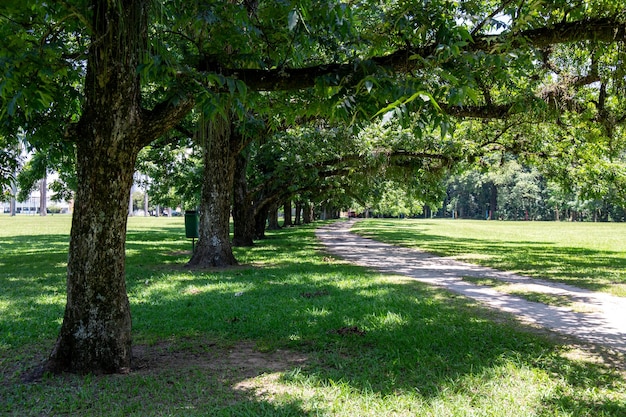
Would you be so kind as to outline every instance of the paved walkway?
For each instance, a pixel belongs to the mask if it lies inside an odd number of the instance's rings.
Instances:
[[[349,231],[354,221],[342,221],[318,229],[316,233],[321,242],[326,246],[328,251],[352,263],[376,269],[382,272],[407,276],[429,284],[436,285],[472,298],[497,309],[512,313],[525,320],[560,333],[575,336],[584,341],[606,346],[626,355],[626,298],[612,296],[608,294],[589,291],[564,284],[549,282],[461,262],[449,258],[441,257],[413,249],[399,247],[361,237]],[[497,291],[491,287],[475,285],[460,278],[463,277],[480,277],[496,279],[515,284],[524,284],[524,289],[528,291],[567,295],[589,307],[593,312],[574,312],[570,308],[549,306]]]

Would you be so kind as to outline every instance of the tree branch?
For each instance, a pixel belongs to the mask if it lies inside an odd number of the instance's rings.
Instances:
[[[484,19],[473,29],[471,33],[473,37],[475,37],[477,33],[481,31],[484,26],[498,14],[507,6],[514,1],[512,0],[506,0],[508,1],[503,1],[501,5],[496,8],[491,14]]]
[[[299,68],[249,69],[224,68],[211,57],[202,57],[197,66],[198,71],[220,73],[225,76],[240,79],[252,90],[261,91],[294,90],[314,87],[318,78],[325,77],[329,84],[353,84],[368,76],[380,71],[407,72],[419,67],[421,63],[420,57],[425,59],[433,55],[438,45],[434,43],[418,48],[403,48],[387,55],[346,63],[336,63]],[[485,35],[479,36],[465,46],[461,51],[470,52],[501,53],[505,51],[524,47],[535,48],[543,48],[556,44],[570,43],[585,40],[607,42],[626,42],[626,24],[614,18],[599,18],[595,19],[585,19],[573,22],[562,22],[549,27],[545,27],[518,32],[503,33],[498,35]]]
[[[143,115],[139,134],[141,146],[146,146],[154,140],[158,138],[171,129],[176,127],[179,123],[191,110],[195,104],[194,96],[188,95],[181,97],[174,103],[171,101],[165,101],[160,103],[151,110],[143,110]]]
[[[581,111],[580,104],[569,93],[569,89],[573,87],[577,88],[597,82],[601,81],[597,67],[593,65],[589,74],[576,76],[568,76],[562,75],[562,81],[561,82],[548,85],[538,92],[537,100],[543,100],[548,107],[556,112],[565,109],[572,111]],[[450,105],[446,103],[438,103],[439,107],[449,116],[474,118],[483,119],[503,119],[509,116],[527,111],[523,106],[517,106],[511,103],[503,104],[494,104],[489,102],[484,105],[464,106],[454,105]],[[599,109],[603,108],[603,93],[602,88],[600,91],[600,103],[597,107]]]
[[[456,105],[450,105],[446,103],[438,103],[443,111],[450,116],[457,117],[463,117],[483,119],[503,119],[510,115],[513,108],[513,104],[489,105],[460,106]]]

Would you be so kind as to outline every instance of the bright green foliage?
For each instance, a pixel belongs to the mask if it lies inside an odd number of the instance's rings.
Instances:
[[[17,116],[22,128],[29,129],[24,123],[37,124],[37,120],[42,113],[48,113],[52,105],[56,106],[53,113],[61,113],[76,95],[77,68],[63,58],[66,56],[79,56],[84,53],[85,41],[76,31],[82,23],[79,15],[71,15],[60,2],[10,1],[4,2],[0,10],[2,23],[0,31],[0,36],[3,40],[3,46],[0,52],[0,69],[2,76],[0,86],[0,96],[2,100],[0,116],[5,123]],[[58,100],[63,96],[65,100]]]
[[[572,29],[562,31],[560,26],[584,19],[589,26],[602,17],[617,27],[625,20],[623,9],[616,0],[531,2],[453,1],[325,1],[169,1],[151,2],[148,41],[136,74],[142,79],[144,107],[149,108],[166,99],[173,103],[192,90],[202,112],[212,115],[223,112],[225,93],[240,120],[252,111],[277,130],[301,124],[303,117],[353,125],[353,134],[372,120],[403,124],[416,143],[405,144],[407,153],[419,150],[438,153],[444,160],[456,162],[461,156],[472,160],[494,151],[557,158],[563,162],[551,172],[560,177],[590,178],[592,185],[604,177],[617,185],[603,191],[581,186],[589,197],[603,193],[622,193],[620,160],[624,144],[623,126],[626,113],[623,102],[625,63],[623,39],[596,41],[591,37],[570,41]],[[24,192],[28,190],[27,178],[34,179],[45,170],[72,171],[73,145],[62,140],[70,123],[79,119],[86,54],[90,40],[90,7],[86,0],[52,2],[6,1],[0,8],[0,35],[5,41],[0,52],[0,120],[5,139],[14,145],[18,132],[23,131],[32,150],[45,162],[23,176]],[[423,174],[429,170],[439,174],[438,165],[416,160],[414,179],[434,195],[440,192],[440,184]],[[271,89],[259,81],[265,77],[283,82],[284,94],[257,91]],[[565,138],[571,136],[580,142],[569,159],[561,156],[570,152]],[[467,118],[507,119],[477,124]],[[66,186],[72,188],[72,175],[64,175]]]
[[[150,146],[145,148],[140,152],[137,165],[138,172],[148,176],[148,182],[141,184],[148,189],[149,197],[152,204],[157,204],[163,207],[175,207],[180,206],[187,209],[191,209],[197,206],[200,190],[202,174],[201,157],[190,146],[190,138],[171,135],[171,137],[155,142]]]
[[[67,198],[75,180],[73,172],[74,149],[72,144],[64,139],[65,131],[70,122],[77,120],[81,94],[81,79],[84,75],[84,62],[86,50],[87,34],[80,34],[80,27],[85,23],[81,11],[85,6],[79,1],[69,12],[63,2],[8,1],[0,7],[0,36],[3,40],[3,46],[0,50],[0,135],[4,135],[6,141],[14,146],[22,141],[26,151],[36,153],[34,159],[21,171],[19,179],[21,195],[28,194],[36,182],[48,172],[56,171],[61,173],[61,179],[53,186],[59,198]],[[7,166],[0,160],[2,168]]]
[[[623,194],[624,186],[618,175],[623,175],[624,165],[620,163],[615,163],[609,166],[598,164],[594,166],[586,165],[576,175],[572,169],[569,177],[562,179],[541,172],[537,167],[521,164],[517,159],[498,162],[492,161],[489,167],[475,167],[450,176],[447,182],[447,196],[444,203],[444,210],[437,214],[444,217],[485,218],[491,210],[491,219],[518,220],[574,220],[597,221],[623,221],[626,215]],[[612,168],[615,176],[609,179]],[[497,207],[490,207],[493,201]]]
[[[387,213],[392,201],[403,200],[402,214],[416,214],[421,212],[423,201],[436,206],[442,196],[441,180],[453,161],[452,152],[430,138],[417,137],[412,129],[405,129],[393,124],[374,123],[355,134],[356,128],[331,127],[319,122],[267,136],[258,144],[253,144],[249,173],[251,189],[255,189],[266,198],[273,196],[278,203],[299,194],[313,193],[315,202],[325,201],[332,197],[337,207],[345,208],[357,204],[364,208],[377,208],[380,212]]]

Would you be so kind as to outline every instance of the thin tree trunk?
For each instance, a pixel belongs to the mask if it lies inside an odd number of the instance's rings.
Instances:
[[[128,216],[134,216],[134,204],[132,192],[132,184],[131,182],[131,187],[128,198]],[[134,178],[132,181],[134,182]]]
[[[249,154],[242,152],[235,157],[235,171],[233,191],[233,219],[234,227],[233,246],[242,247],[246,247],[253,246],[254,232],[254,211],[250,197],[248,193],[247,180],[247,167],[249,160]]]
[[[14,187],[12,191],[12,195],[10,201],[10,214],[11,216],[15,216],[16,214],[17,202],[15,196],[17,192],[16,188]]]
[[[489,202],[490,214],[489,219],[492,220],[496,218],[497,206],[498,195],[498,191],[497,187],[495,183],[492,183],[490,189],[491,187],[490,198],[490,204]]]
[[[289,227],[293,226],[292,218],[291,214],[292,208],[292,203],[290,199],[287,199],[284,204],[283,206],[284,214],[284,218],[283,227]]]
[[[301,223],[301,218],[302,204],[300,201],[296,201],[295,206],[295,225],[300,225]]]
[[[149,215],[149,198],[147,188],[144,192],[143,206],[144,208],[144,217],[150,216]]]
[[[235,159],[231,152],[231,139],[232,129],[231,122],[218,115],[211,121],[201,122],[198,131],[203,148],[204,171],[201,195],[200,209],[199,239],[195,251],[187,265],[191,267],[204,267],[229,266],[237,264],[230,241],[230,209],[235,167]]]
[[[45,177],[41,179],[40,184],[40,205],[39,209],[40,211],[40,216],[46,216],[47,214],[47,178],[44,176]]]
[[[268,211],[268,230],[279,230],[280,226],[278,222],[278,209],[279,205],[276,203],[271,205]]]

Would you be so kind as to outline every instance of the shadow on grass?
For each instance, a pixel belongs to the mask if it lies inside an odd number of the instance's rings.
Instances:
[[[9,238],[0,238],[0,250],[2,254],[0,261],[1,266],[0,273],[0,277],[11,276],[30,278],[39,276],[43,273],[50,275],[56,273],[63,273],[66,266],[68,253],[69,239],[67,235],[22,235]]]
[[[391,283],[387,280],[364,275],[357,267],[328,265],[321,274],[319,264],[305,262],[292,267],[279,266],[240,271],[235,274],[223,272],[211,276],[192,274],[163,289],[145,293],[133,312],[138,339],[165,339],[183,335],[193,337],[208,335],[219,340],[255,340],[266,349],[289,348],[315,352],[320,355],[322,367],[310,370],[326,381],[343,379],[359,390],[373,389],[383,395],[416,389],[423,395],[438,396],[443,384],[467,374],[479,374],[486,368],[502,365],[510,361],[530,366],[546,367],[555,372],[569,361],[557,361],[558,349],[533,335],[518,331],[490,320],[486,312],[464,299],[411,282]],[[569,382],[586,381],[598,370],[591,371],[583,378],[583,369],[569,363],[567,367],[574,375]],[[353,327],[360,329],[364,334],[336,331]]]
[[[1,257],[0,262],[0,351],[7,347],[19,346],[29,341],[45,339],[49,333],[58,330],[59,320],[63,312],[66,267],[68,252],[68,235],[21,235],[8,238],[4,237],[0,238]]]
[[[483,239],[456,238],[419,232],[416,225],[408,230],[398,227],[398,223],[382,221],[359,230],[360,234],[396,245],[417,248],[442,256],[458,256],[468,260],[468,254],[471,262],[503,270],[514,271],[521,274],[548,279],[596,291],[605,291],[616,284],[626,285],[626,258],[623,253],[572,247],[556,246],[545,242],[523,241],[508,241],[494,240],[487,236]]]
[[[150,333],[158,334],[157,340],[183,334],[194,338],[205,335],[225,341],[254,340],[265,349],[295,349],[313,353],[319,358],[297,374],[300,379],[303,373],[313,378],[320,387],[342,380],[359,393],[374,392],[383,397],[403,392],[418,391],[423,398],[435,398],[455,381],[513,363],[518,366],[540,369],[550,375],[559,374],[571,388],[588,389],[591,380],[593,386],[608,387],[621,381],[619,375],[607,373],[603,368],[570,361],[561,357],[559,349],[535,336],[492,321],[487,313],[469,301],[413,282],[403,281],[398,283],[366,273],[361,268],[320,260],[310,261],[310,250],[318,247],[316,241],[289,238],[269,239],[254,249],[255,257],[267,260],[265,268],[211,273],[191,272],[162,291],[151,291],[135,309],[135,329],[140,337],[151,338]],[[624,404],[608,404],[597,407],[611,415],[617,411],[626,411]],[[587,406],[574,400],[566,404],[553,397],[560,406],[574,411]],[[289,257],[300,261],[286,262],[283,256],[277,257],[277,249],[291,247]],[[355,328],[364,333],[337,330]],[[148,319],[161,313],[158,322]],[[173,300],[171,293],[179,294]]]
[[[128,287],[134,325],[133,336],[136,343],[152,345],[168,341],[170,354],[196,349],[208,340],[226,346],[250,340],[262,351],[286,350],[304,352],[311,360],[282,372],[281,383],[295,386],[305,381],[317,390],[342,382],[356,395],[384,397],[410,393],[428,401],[444,397],[452,391],[463,392],[464,380],[480,376],[488,386],[501,384],[496,371],[510,367],[533,370],[560,387],[544,395],[543,405],[550,410],[573,414],[620,415],[626,413],[626,405],[620,401],[593,403],[579,393],[590,389],[620,389],[624,382],[619,375],[601,367],[567,359],[562,356],[559,347],[537,336],[508,325],[466,299],[410,281],[386,277],[335,261],[315,252],[319,247],[309,227],[276,232],[252,248],[235,250],[241,262],[265,266],[220,270],[187,271],[180,268],[162,268],[162,262],[183,263],[187,256],[164,255],[178,252],[187,242],[171,235],[171,231],[129,234]],[[238,373],[219,374],[192,366],[182,366],[178,369],[164,369],[151,376],[138,372],[130,375],[93,378],[69,376],[66,380],[52,379],[36,386],[0,384],[0,394],[7,399],[3,410],[10,414],[28,410],[31,414],[54,413],[111,414],[126,415],[158,410],[165,413],[192,415],[316,415],[301,400],[291,398],[281,403],[231,388],[244,380]],[[38,308],[21,312],[35,322],[43,312]],[[38,290],[11,289],[17,297],[27,298]],[[47,337],[53,341],[55,331],[47,330]],[[514,380],[516,373],[503,377]]]
[[[304,409],[301,399],[291,399],[278,403],[256,396],[254,392],[238,389],[236,379],[231,379],[238,373],[227,370],[211,373],[206,369],[183,366],[175,369],[160,370],[149,372],[134,372],[127,375],[80,376],[70,375],[44,379],[36,384],[13,384],[9,387],[0,383],[0,392],[3,396],[3,402],[0,406],[0,414],[27,416],[54,415],[107,416],[158,416],[163,415],[180,416],[309,416],[318,414]]]

